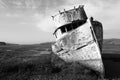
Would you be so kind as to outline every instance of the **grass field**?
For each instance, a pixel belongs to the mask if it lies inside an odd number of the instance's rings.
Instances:
[[[51,63],[51,52],[52,54],[51,48],[51,44],[53,43],[41,43],[43,44],[25,45],[15,45],[11,44],[7,45],[1,45],[0,48],[0,80],[96,80],[97,78],[96,74],[90,70],[84,67],[79,65],[79,64],[77,65],[65,63],[64,64],[61,68],[54,67],[53,63]],[[119,52],[120,45],[112,44],[114,43],[109,43],[105,42],[104,45],[103,50],[103,54],[105,53],[110,54],[108,53],[113,53],[111,52],[112,50],[114,54],[115,53],[119,53],[120,51]]]

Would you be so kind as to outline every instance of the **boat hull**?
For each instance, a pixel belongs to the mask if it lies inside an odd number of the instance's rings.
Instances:
[[[58,56],[66,62],[71,62],[69,63],[73,62],[77,62],[83,65],[84,66],[96,71],[101,72],[99,73],[104,73],[103,63],[102,62],[101,55],[97,52],[98,48],[95,46],[98,46],[94,43],[96,42],[94,42],[89,45],[83,48],[77,50],[73,50],[67,51],[69,50],[63,50],[57,53]]]
[[[76,29],[70,32],[60,39],[56,41],[56,42],[52,47],[53,52],[59,57],[66,62],[78,62],[86,67],[90,68],[90,69],[94,70],[103,74],[104,72],[103,61],[102,63],[101,53],[98,43],[98,42],[94,33],[94,31],[90,22],[88,20],[84,25],[80,26]]]

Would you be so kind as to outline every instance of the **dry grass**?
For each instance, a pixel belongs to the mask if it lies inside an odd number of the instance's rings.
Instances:
[[[80,67],[74,66],[77,68],[72,68],[74,67],[73,64],[65,64],[60,68],[53,66],[53,63],[51,63],[51,44],[49,43],[45,43],[47,44],[28,45],[10,45],[0,46],[0,80],[95,80],[96,76],[92,75],[86,74],[83,67],[79,68]]]
[[[51,62],[51,43],[43,43],[45,44],[28,45],[10,45],[0,46],[0,80],[96,80],[97,78],[96,73],[84,67],[79,64],[73,65],[75,64],[71,64],[65,63],[61,66],[63,67],[57,67],[52,63]]]

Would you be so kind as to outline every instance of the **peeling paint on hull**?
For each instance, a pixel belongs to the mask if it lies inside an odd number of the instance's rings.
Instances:
[[[66,35],[57,41],[56,42],[52,47],[52,48],[56,55],[57,55],[62,59],[67,62],[78,62],[85,66],[90,68],[101,73],[103,73],[104,72],[103,65],[102,61],[101,56],[100,50],[98,45],[96,41],[95,43],[94,37],[96,37],[92,34],[92,30],[88,22],[85,23],[85,24],[70,32]]]
[[[80,7],[76,10],[77,9],[66,11],[59,14],[60,18],[61,19],[57,18],[59,20],[56,22],[60,23],[60,27],[58,24],[59,27],[55,30],[56,42],[53,46],[52,44],[52,51],[59,57],[66,62],[78,62],[86,67],[87,67],[93,70],[102,74],[104,73],[104,69],[102,60],[101,55],[102,43],[103,37],[102,26],[97,21],[93,21],[93,19],[87,19],[86,15],[83,9],[83,5],[82,7]],[[72,16],[72,17],[69,21],[67,20],[66,22],[66,18],[70,18],[68,16],[69,12]],[[77,15],[77,19],[73,14],[74,12],[78,12],[77,11],[82,15],[76,14],[74,15]],[[60,16],[63,14],[67,15],[65,16]],[[56,17],[54,17],[54,20],[56,20]],[[74,20],[75,17],[75,22]],[[85,15],[85,19],[84,17]],[[72,28],[71,26],[72,24]],[[61,34],[60,32],[61,30]],[[68,25],[65,25],[66,24]]]
[[[62,59],[66,62],[78,62],[87,67],[92,69],[101,73],[103,73],[104,69],[103,68],[103,63],[102,62],[100,52],[99,54],[98,49],[96,43],[93,43],[83,48],[76,50],[66,51],[68,50],[63,50],[57,53],[56,54]],[[95,50],[96,48],[96,51],[93,50]],[[93,48],[94,46],[94,49]]]

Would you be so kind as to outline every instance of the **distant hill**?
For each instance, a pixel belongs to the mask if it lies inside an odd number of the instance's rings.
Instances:
[[[120,39],[104,39],[103,44],[109,44],[120,45]]]
[[[7,45],[7,43],[5,42],[0,42],[0,45]]]
[[[112,44],[116,45],[120,45],[120,39],[104,39],[103,41],[103,45],[110,44],[111,45]],[[34,46],[41,46],[39,45],[46,47],[44,46],[48,47],[52,47],[50,46],[55,42],[44,42],[46,43],[33,44],[28,45],[31,46],[29,45]],[[0,46],[3,45],[18,45],[20,44],[8,43],[7,43],[3,41],[4,42],[0,42]],[[26,43],[25,45],[27,45]],[[24,45],[24,44],[23,43],[23,45]]]

